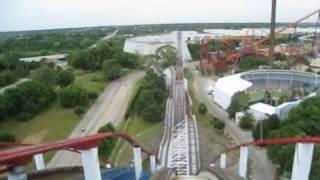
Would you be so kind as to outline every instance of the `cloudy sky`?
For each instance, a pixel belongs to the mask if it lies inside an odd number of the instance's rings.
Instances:
[[[206,22],[267,22],[270,18],[270,14],[271,0],[0,0],[0,31],[26,30],[59,28],[110,25],[152,24],[165,23],[183,23]],[[282,22],[291,22],[296,20],[315,10],[320,8],[320,0],[278,0],[277,21]]]

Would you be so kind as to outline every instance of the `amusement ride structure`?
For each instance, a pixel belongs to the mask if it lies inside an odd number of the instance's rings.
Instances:
[[[270,41],[271,36],[269,35],[262,38],[252,35],[250,36],[241,36],[237,37],[225,36],[221,36],[214,38],[209,37],[205,37],[202,41],[202,45],[200,51],[200,67],[206,69],[212,69],[218,71],[223,70],[227,65],[232,64],[238,63],[242,57],[250,55],[259,56],[265,57],[268,56],[268,48],[264,47],[266,42]],[[274,35],[279,35],[284,32],[289,28],[293,28],[293,38],[297,38],[297,30],[298,26],[310,17],[317,16],[317,20],[314,24],[314,33],[310,36],[313,36],[312,45],[312,50],[304,50],[300,48],[296,47],[292,44],[289,48],[286,48],[276,53],[284,54],[290,56],[296,56],[300,57],[311,56],[319,56],[320,41],[319,37],[320,27],[320,8],[293,23],[291,23],[286,26],[279,29]],[[216,45],[216,49],[215,52],[210,52],[210,46],[213,41]],[[240,44],[240,48],[238,46],[236,51],[234,45],[235,43]],[[225,51],[222,51],[221,47],[223,44],[225,47]]]

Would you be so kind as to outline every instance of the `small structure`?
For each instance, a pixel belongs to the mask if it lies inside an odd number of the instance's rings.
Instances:
[[[275,107],[268,104],[263,103],[259,102],[250,106],[248,112],[252,114],[255,120],[258,121],[263,120],[276,113],[276,109]]]
[[[56,66],[62,67],[62,68],[66,66],[67,64],[66,58],[67,54],[56,54],[54,55],[42,56],[28,57],[24,58],[20,58],[19,60],[25,62],[41,62],[39,61],[51,62],[55,64],[56,64]]]

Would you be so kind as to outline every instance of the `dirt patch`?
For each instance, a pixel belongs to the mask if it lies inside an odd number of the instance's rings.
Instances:
[[[30,135],[25,138],[22,142],[24,143],[37,144],[41,143],[45,136],[47,135],[48,131],[49,130],[42,130],[44,131],[40,131],[36,133]]]

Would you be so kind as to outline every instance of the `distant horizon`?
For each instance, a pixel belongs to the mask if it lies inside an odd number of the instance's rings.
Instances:
[[[54,30],[73,29],[91,28],[95,28],[112,27],[117,27],[136,26],[142,26],[147,25],[145,26],[151,25],[149,26],[156,25],[170,25],[189,24],[270,24],[270,22],[187,22],[185,23],[159,23],[141,24],[132,24],[114,25],[105,25],[87,26],[83,26],[65,27],[58,28],[52,27],[54,28],[35,29],[27,29],[17,30],[1,31],[0,29],[0,33],[9,33],[20,32],[39,31],[47,31]],[[276,23],[277,25],[282,24],[288,24],[293,22],[278,22]],[[312,24],[309,22],[310,23],[305,22],[307,23],[301,23],[304,24]]]
[[[66,0],[30,0],[26,1],[16,0],[0,0],[0,32],[28,31],[52,29],[109,26],[146,25],[155,24],[169,24],[212,23],[255,23],[257,22],[266,23],[270,22],[271,8],[271,0],[265,0],[261,1],[253,0],[224,0],[223,2],[218,0],[154,0],[136,0],[132,1],[124,0]],[[307,0],[307,2],[301,2],[301,0],[282,0],[277,2],[277,13],[276,22],[293,22],[320,8],[320,0]],[[311,18],[306,21],[315,21],[316,18]]]

